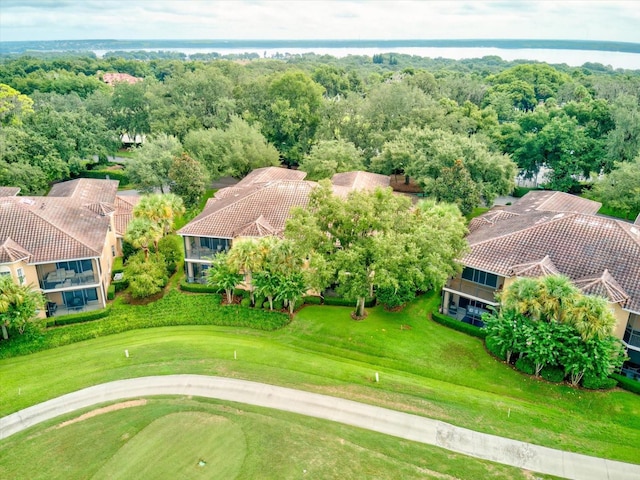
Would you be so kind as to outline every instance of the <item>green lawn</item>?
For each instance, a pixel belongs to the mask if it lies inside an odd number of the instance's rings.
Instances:
[[[519,469],[470,458],[441,449],[343,425],[288,413],[210,400],[163,397],[150,399],[147,404],[109,412],[62,427],[59,419],[0,442],[0,478],[61,479],[155,479],[160,478],[183,479],[284,479],[295,478],[326,479],[330,478],[405,479],[467,478],[526,479],[532,477]],[[77,412],[64,417],[65,420],[79,417]]]
[[[428,319],[427,314],[437,306],[438,296],[422,296],[403,312],[389,313],[378,307],[370,310],[366,320],[356,323],[349,318],[350,308],[317,306],[303,308],[288,327],[272,332],[232,327],[204,326],[181,326],[137,330],[78,343],[33,354],[0,361],[0,416],[61,394],[106,381],[137,376],[188,373],[219,375],[260,381],[343,397],[431,417],[476,430],[557,448],[638,463],[637,447],[640,443],[640,397],[624,391],[596,392],[549,384],[520,374],[489,356],[480,340],[449,329]],[[152,321],[155,310],[151,305],[146,308]],[[380,372],[380,383],[374,383],[375,372]],[[124,348],[129,350],[131,358],[124,358]]]

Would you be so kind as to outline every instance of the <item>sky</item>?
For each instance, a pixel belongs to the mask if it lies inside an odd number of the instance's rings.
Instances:
[[[559,39],[640,42],[640,0],[545,0],[539,1],[517,0],[487,1],[371,0],[71,0],[0,0],[0,41],[103,39],[484,39]]]

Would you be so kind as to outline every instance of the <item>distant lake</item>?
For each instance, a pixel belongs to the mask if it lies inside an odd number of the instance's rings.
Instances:
[[[457,60],[472,58],[481,58],[485,56],[498,56],[504,60],[509,61],[524,59],[545,62],[552,64],[566,64],[570,66],[580,66],[588,62],[601,64],[610,66],[615,69],[623,69],[640,70],[640,54],[634,53],[588,50],[550,49],[521,49],[454,47],[388,47],[384,48],[354,47],[339,48],[335,47],[289,48],[153,48],[119,49],[123,51],[154,51],[158,50],[180,52],[189,55],[200,53],[218,53],[222,55],[250,53],[256,53],[261,56],[272,57],[278,54],[300,54],[312,52],[319,55],[329,55],[340,58],[350,55],[365,55],[369,56],[380,53],[395,53],[434,58],[445,58]],[[101,57],[109,50],[93,50],[97,56]]]

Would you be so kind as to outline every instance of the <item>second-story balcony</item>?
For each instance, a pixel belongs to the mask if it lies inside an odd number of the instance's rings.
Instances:
[[[496,302],[495,296],[496,290],[495,288],[481,285],[477,283],[457,277],[452,279],[446,284],[446,288],[483,300],[492,304]]]
[[[64,268],[55,268],[57,269],[47,271],[39,269],[38,274],[40,286],[44,291],[63,289],[80,286],[95,285],[99,283],[98,274],[92,269],[78,272],[74,270],[68,270]]]

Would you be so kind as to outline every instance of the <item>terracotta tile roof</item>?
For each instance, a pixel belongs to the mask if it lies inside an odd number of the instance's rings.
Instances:
[[[143,78],[135,77],[127,73],[104,73],[102,77],[103,81],[104,82],[110,85],[114,85],[114,84],[119,82],[124,83],[134,84],[139,82],[143,80]]]
[[[467,238],[471,250],[463,259],[464,265],[505,276],[512,276],[514,270],[527,264],[533,264],[547,257],[557,270],[574,281],[594,277],[602,277],[605,270],[616,280],[618,287],[630,297],[625,307],[636,312],[640,312],[640,228],[628,222],[594,215],[579,213],[554,213],[536,208],[526,210],[519,203],[505,210],[520,212],[519,216],[504,216],[498,221],[481,223]],[[550,192],[531,192],[521,200],[525,200],[524,205],[531,205],[528,195]],[[569,201],[565,203],[570,207],[581,203]]]
[[[117,236],[123,237],[129,223],[133,217],[133,209],[140,200],[140,196],[130,196],[116,196],[115,205],[114,224]]]
[[[601,207],[600,203],[573,195],[561,192],[553,191],[530,191],[508,210],[517,213],[526,213],[533,210],[555,212],[568,212],[590,214],[596,214]]]
[[[0,200],[0,242],[4,242],[9,238],[14,241],[31,254],[30,263],[94,257],[101,253],[109,223],[109,218],[95,213],[76,202],[70,202],[66,199],[41,197],[30,198],[26,197],[5,197]]]
[[[498,222],[504,219],[520,215],[516,213],[500,209],[495,209],[481,216],[473,218],[469,224],[468,228],[470,233],[485,225],[494,225]]]
[[[241,189],[235,188],[232,195],[209,199],[203,212],[177,232],[182,235],[221,238],[233,238],[239,235],[246,236],[278,235],[282,233],[291,207],[296,206],[307,206],[310,192],[316,183],[298,180],[294,181],[281,180],[258,184],[251,182],[247,188]]]
[[[343,187],[347,187],[352,190],[374,190],[378,187],[385,188],[390,185],[390,178],[389,176],[361,171],[353,171],[351,172],[337,173],[332,177],[331,181],[334,186]]]
[[[101,254],[110,222],[109,213],[113,212],[118,182],[114,181],[90,179],[78,179],[54,185],[48,197],[0,197],[0,244],[4,246],[2,258],[10,258],[27,253],[30,255],[29,262],[33,263],[94,257]],[[18,245],[21,251],[17,250],[13,242]]]
[[[12,263],[21,260],[28,260],[30,256],[30,253],[18,244],[11,239],[12,238],[7,237],[3,244],[0,247],[0,263]]]
[[[548,255],[538,261],[529,262],[512,266],[510,274],[515,276],[536,278],[541,276],[556,275],[560,273],[559,271],[553,263]]]
[[[573,283],[586,294],[601,296],[606,298],[615,303],[625,302],[630,297],[619,284],[613,276],[609,272],[606,268],[600,275],[592,276],[575,280]]]
[[[251,172],[235,185],[238,187],[245,187],[254,184],[262,184],[282,180],[303,180],[306,176],[306,172],[279,167],[261,167],[263,168],[256,169]]]
[[[276,235],[279,233],[278,230],[271,226],[264,216],[260,215],[257,219],[247,224],[242,226],[234,233],[234,237],[250,236],[257,237]]]
[[[15,196],[19,193],[20,189],[19,187],[11,187],[5,186],[7,187],[0,186],[0,197],[11,196]]]
[[[83,178],[57,183],[52,187],[47,197],[71,197],[85,204],[105,203],[114,204],[119,182],[116,180],[106,180]]]

